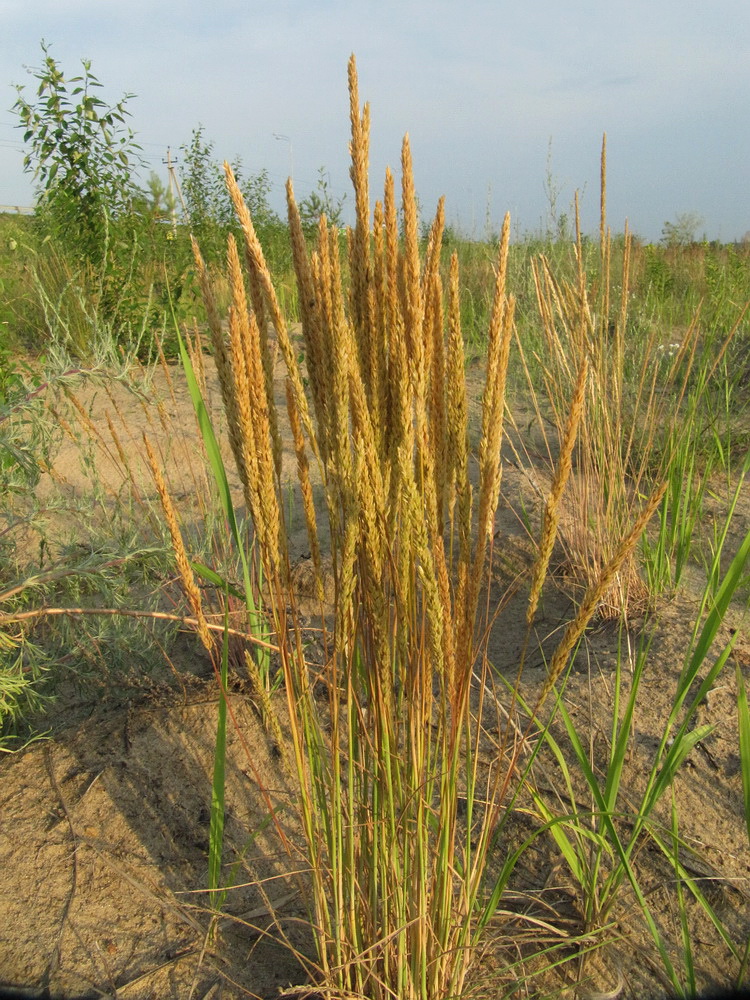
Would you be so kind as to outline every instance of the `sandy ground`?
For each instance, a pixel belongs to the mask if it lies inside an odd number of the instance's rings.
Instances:
[[[217,938],[209,940],[205,913],[209,806],[218,695],[209,663],[190,636],[180,637],[168,663],[144,680],[134,668],[125,678],[108,671],[106,651],[97,680],[74,687],[62,682],[58,702],[44,722],[50,736],[0,760],[0,984],[26,988],[30,997],[136,1000],[233,1000],[248,996],[271,998],[306,976],[270,924],[269,901],[279,911],[294,947],[310,947],[298,920],[305,912],[298,882],[286,875],[300,859],[280,853],[272,826],[260,822],[266,811],[258,787],[270,789],[293,841],[291,791],[260,725],[251,694],[239,673],[232,692],[227,787],[227,859],[241,857]],[[58,411],[75,433],[63,436],[51,473],[43,478],[39,494],[50,508],[46,533],[66,544],[92,545],[91,532],[74,511],[97,506],[106,519],[147,518],[155,490],[143,465],[143,430],[159,449],[186,524],[200,519],[204,484],[198,435],[182,374],[173,367],[171,390],[160,371],[138,396],[121,384],[73,386],[87,419],[60,401]],[[690,753],[674,784],[687,865],[736,941],[746,942],[750,933],[750,852],[743,820],[735,673],[738,663],[750,685],[750,641],[738,609],[733,609],[719,637],[722,643],[740,629],[730,661],[700,710],[700,720],[717,728]],[[580,929],[579,897],[551,839],[541,839],[520,866],[507,912],[492,931],[487,952],[476,960],[476,984],[488,997],[510,994],[515,984],[499,971],[510,953],[517,958],[530,925],[543,919],[555,927],[560,944]],[[628,801],[637,801],[669,710],[697,608],[698,593],[689,592],[665,606],[652,644],[634,723],[624,782]],[[668,993],[656,954],[626,886],[613,913],[612,945],[589,963],[583,997],[618,991],[629,997],[658,997]],[[617,636],[611,625],[592,629],[570,673],[564,703],[587,738],[594,768],[603,768],[610,742]],[[505,504],[498,518],[495,549],[501,556],[491,589],[494,600],[531,558],[523,532],[507,505],[523,496],[527,505],[539,505],[526,473],[508,461],[504,474]],[[633,861],[660,927],[676,946],[680,933],[674,872],[652,846],[638,851]],[[699,989],[730,986],[737,965],[697,904],[687,903]],[[490,640],[490,658],[498,670],[512,675],[523,641],[523,608],[518,597],[501,616]],[[548,592],[537,630],[547,650],[572,607],[563,589]],[[552,760],[540,756],[538,785],[551,798],[562,786]],[[528,664],[523,688],[531,699],[545,675],[541,652]],[[750,496],[742,497],[733,532],[739,539],[750,525]],[[540,979],[543,989],[572,991],[573,968],[558,977]],[[304,576],[305,537],[299,516],[291,548]],[[510,841],[526,830],[521,813],[510,827]],[[105,492],[92,497],[92,467]],[[271,876],[266,899],[253,882]],[[637,645],[640,623],[635,621],[628,638]],[[658,814],[668,829],[669,799]],[[141,503],[132,501],[131,482],[138,484]],[[294,457],[284,457],[291,478]],[[534,995],[532,984],[517,995]]]

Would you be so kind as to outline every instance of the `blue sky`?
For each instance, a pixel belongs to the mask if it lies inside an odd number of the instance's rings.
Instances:
[[[448,220],[481,237],[488,215],[495,230],[508,209],[516,234],[537,231],[549,217],[545,180],[549,172],[558,191],[557,212],[568,210],[575,190],[581,191],[584,229],[597,229],[601,133],[608,136],[608,211],[611,228],[620,232],[627,217],[632,230],[647,239],[658,240],[664,221],[692,212],[704,220],[699,235],[730,241],[750,231],[750,3],[746,0],[644,0],[508,2],[428,0],[213,0],[212,4],[183,0],[2,0],[3,30],[0,39],[0,205],[31,204],[32,182],[22,171],[22,138],[11,112],[15,82],[34,86],[24,67],[39,65],[43,37],[67,75],[75,75],[85,57],[105,87],[102,95],[113,102],[132,91],[131,122],[151,167],[166,178],[162,161],[169,145],[175,154],[201,123],[218,159],[241,157],[248,174],[267,168],[274,186],[273,203],[282,209],[283,183],[291,169],[299,198],[313,189],[319,166],[326,166],[335,191],[349,193],[347,59],[356,53],[362,98],[372,104],[371,192],[379,196],[386,164],[398,168],[402,135],[410,133],[418,193],[426,216],[445,193]]]

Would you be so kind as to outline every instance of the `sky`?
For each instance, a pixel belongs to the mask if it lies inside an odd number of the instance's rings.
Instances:
[[[310,193],[323,166],[335,194],[346,194],[345,220],[353,220],[353,196],[349,182],[347,60],[356,55],[361,99],[371,103],[371,198],[381,197],[385,167],[390,164],[398,178],[402,135],[409,133],[419,200],[425,220],[431,217],[439,197],[445,194],[447,221],[472,238],[497,231],[507,210],[516,236],[536,233],[550,225],[552,212],[569,214],[575,191],[580,193],[584,232],[598,231],[599,165],[603,133],[607,134],[607,211],[613,233],[626,225],[644,240],[659,241],[664,223],[691,213],[701,220],[696,236],[731,242],[750,231],[750,3],[746,0],[571,0],[515,0],[211,0],[21,0],[0,0],[0,206],[34,204],[34,180],[23,172],[23,138],[12,109],[18,83],[30,99],[35,85],[26,68],[40,65],[42,38],[67,77],[77,75],[85,58],[104,87],[100,94],[113,104],[129,92],[130,123],[150,168],[166,180],[167,146],[176,160],[199,124],[219,160],[241,158],[246,175],[268,170],[274,207],[283,211],[283,184],[291,172],[298,199]]]

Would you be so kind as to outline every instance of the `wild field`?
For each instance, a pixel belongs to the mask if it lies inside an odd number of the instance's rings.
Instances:
[[[568,234],[512,240],[512,219],[486,243],[468,242],[446,228],[443,201],[428,224],[419,219],[408,138],[377,196],[369,186],[369,107],[360,105],[354,61],[349,67],[354,228],[344,230],[298,206],[290,182],[283,226],[227,163],[223,179],[235,215],[172,228],[153,217],[133,243],[112,231],[95,266],[39,220],[1,219],[0,506],[0,983],[50,998],[301,998],[431,1000],[464,997],[684,997],[750,983],[750,489],[750,249],[697,244],[644,246],[627,231],[613,236],[606,214],[606,149],[603,145],[600,232]]]

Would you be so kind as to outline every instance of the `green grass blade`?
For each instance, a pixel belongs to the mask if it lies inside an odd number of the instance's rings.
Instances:
[[[186,378],[188,388],[208,458],[219,493],[220,501],[234,540],[241,552],[240,537],[226,471],[210,417],[200,390],[187,349],[178,329],[177,333],[180,355]]]
[[[653,632],[638,653],[631,680],[630,691],[621,720],[618,709],[621,680],[621,653],[619,643],[615,682],[617,695],[613,717],[613,737],[609,765],[607,771],[604,792],[604,800],[609,811],[614,812],[618,799],[623,770],[631,737],[631,730],[640,683],[653,637]]]
[[[707,724],[686,732],[682,731],[676,736],[651,788],[649,793],[644,800],[641,812],[641,819],[645,819],[661,796],[670,786],[676,773],[697,744],[708,736],[716,726]]]
[[[196,378],[190,357],[177,326],[177,335],[181,361],[185,372],[187,385],[219,495],[221,506],[228,523],[235,546],[241,560],[244,592],[242,596],[247,610],[251,627],[255,636],[262,639],[267,638],[259,612],[255,604],[250,574],[250,567],[235,513],[227,475],[212,423]],[[269,664],[268,652],[259,648],[256,653],[262,678],[267,677]]]
[[[688,920],[683,881],[678,874],[676,878],[677,902],[680,921],[680,932],[683,960],[686,975],[688,995],[692,996],[696,995],[696,986],[693,949]],[[673,863],[678,869],[680,844],[676,801],[673,788],[671,810],[671,828],[673,852]]]
[[[695,675],[707,656],[721,624],[725,616],[730,602],[743,577],[745,566],[750,556],[750,532],[748,532],[733,559],[720,585],[698,640],[680,678],[680,691],[686,693]]]
[[[681,880],[688,888],[729,951],[737,960],[741,961],[740,953],[717,914],[701,890],[697,880],[689,873],[673,850],[665,843],[657,829],[651,828],[650,833],[651,838],[674,868],[675,878]]]
[[[741,769],[744,803],[744,814],[748,837],[750,843],[750,708],[748,704],[748,699],[741,667],[737,662],[736,669],[738,692],[738,713],[739,735]]]

